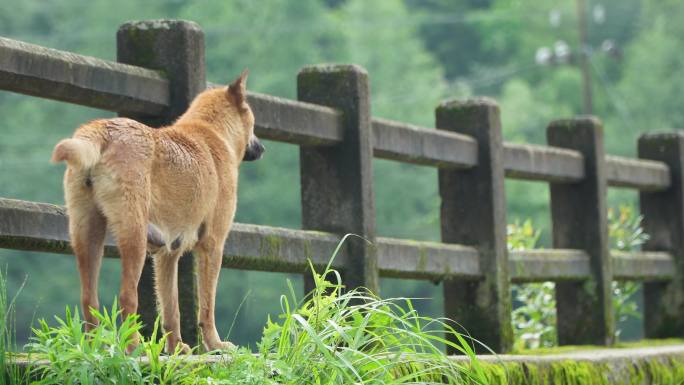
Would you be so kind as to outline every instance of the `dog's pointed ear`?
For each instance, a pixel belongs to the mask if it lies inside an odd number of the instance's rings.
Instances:
[[[249,70],[245,68],[238,78],[233,81],[228,87],[228,93],[230,97],[234,100],[236,106],[242,108],[246,103],[246,83],[249,72]]]

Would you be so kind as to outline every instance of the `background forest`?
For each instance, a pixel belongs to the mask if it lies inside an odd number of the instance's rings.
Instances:
[[[491,96],[500,102],[505,140],[544,144],[546,124],[553,119],[582,113],[582,75],[576,60],[581,52],[587,53],[592,84],[594,113],[604,121],[607,153],[633,156],[640,132],[684,127],[684,23],[684,3],[680,0],[587,0],[588,44],[579,45],[575,0],[538,1],[534,0],[231,0],[213,1],[151,0],[4,0],[0,2],[0,35],[49,47],[115,60],[115,33],[118,26],[129,19],[179,18],[197,21],[206,33],[207,80],[226,83],[246,67],[250,69],[249,89],[295,99],[295,74],[303,65],[327,62],[351,62],[365,66],[371,77],[373,115],[432,127],[434,108],[444,97]],[[53,145],[81,123],[110,113],[0,91],[1,138],[0,143],[0,197],[63,204],[62,167],[47,164]],[[437,178],[434,169],[375,159],[374,172],[379,235],[426,240],[439,240]],[[298,148],[294,146],[269,142],[265,159],[242,166],[237,217],[238,222],[298,228],[300,224]],[[78,277],[73,258],[56,255],[0,250],[0,266],[7,271],[10,295],[23,287],[17,301],[19,340],[26,336],[34,319],[63,313],[65,306],[78,304]],[[225,334],[236,316],[231,340],[241,344],[253,343],[261,331],[266,313],[277,313],[279,295],[285,291],[288,276],[301,289],[300,277],[281,274],[223,270],[217,303],[220,332]],[[531,218],[541,231],[540,246],[549,246],[548,190],[545,184],[507,181],[508,220]],[[441,287],[431,282],[382,280],[382,295],[429,298],[416,304],[426,314],[441,315]],[[119,262],[105,261],[100,292],[101,303],[110,303],[118,289]],[[636,203],[636,193],[611,190],[610,204]]]

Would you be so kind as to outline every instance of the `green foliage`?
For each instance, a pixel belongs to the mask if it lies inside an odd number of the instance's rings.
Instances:
[[[336,55],[338,60],[357,63],[365,67],[370,75],[374,115],[402,121],[430,126],[434,125],[433,114],[435,108],[446,95],[446,86],[442,69],[417,35],[416,27],[406,22],[411,15],[402,0],[389,0],[369,2],[364,0],[349,0],[333,14],[338,22],[338,29],[342,35],[344,44]],[[388,65],[388,57],[401,58],[393,61],[393,65]],[[400,24],[402,28],[392,28]]]
[[[649,238],[648,234],[644,233],[641,223],[643,216],[635,214],[634,208],[630,206],[621,206],[616,210],[611,208],[608,212],[609,234],[612,249],[623,251],[637,251]],[[622,323],[626,322],[630,318],[642,318],[634,297],[641,288],[641,284],[633,281],[613,281],[612,285],[613,295],[613,306],[615,310],[616,318],[617,322]],[[617,327],[616,332],[617,339],[621,336],[622,330]]]
[[[551,282],[536,283],[512,285],[512,290],[514,298],[518,305],[512,312],[512,319],[515,339],[514,344],[514,350],[533,349],[557,345],[555,285],[552,281]],[[507,245],[509,251],[535,249],[542,232],[534,228],[530,219],[521,224],[518,220],[507,226]]]
[[[555,285],[553,282],[538,283],[519,285],[515,285],[514,290],[514,297],[521,305],[513,310],[512,317],[515,338],[514,345],[514,350],[534,349],[542,347],[549,347],[558,345],[557,344]]]
[[[513,285],[512,290],[514,297],[519,306],[514,309],[512,316],[515,338],[514,349],[519,351],[527,349],[535,349],[557,346],[555,284],[551,282],[518,285]],[[628,251],[636,251],[648,239],[648,235],[644,233],[641,224],[642,217],[637,215],[631,206],[620,206],[617,210],[610,208],[607,215],[610,242],[612,250]],[[640,318],[641,315],[634,297],[641,287],[639,283],[630,281],[620,282],[614,280],[612,284],[613,294],[612,301],[618,325],[623,324],[631,318]],[[508,225],[508,250],[523,250],[536,248],[541,234],[540,230],[535,230],[530,219],[522,223],[518,222]],[[620,337],[623,329],[616,327],[616,338]]]
[[[521,223],[517,220],[507,226],[507,248],[509,251],[518,250],[525,250],[537,248],[537,243],[541,235],[541,231],[533,227],[531,220],[528,219]]]
[[[612,300],[616,318],[616,322],[619,324],[627,322],[630,318],[641,319],[642,315],[639,309],[634,297],[641,289],[641,284],[637,282],[629,281],[620,282],[616,281],[612,281],[612,287],[613,295]],[[616,340],[619,340],[623,333],[622,329],[618,327],[615,332]]]
[[[611,249],[622,251],[635,251],[640,250],[641,246],[649,239],[649,235],[644,232],[641,223],[643,219],[643,215],[637,215],[633,206],[621,205],[617,209],[610,208],[607,213],[608,227]]]
[[[664,1],[660,2],[643,2],[643,9],[639,21],[642,26],[640,33],[626,48],[623,69],[623,77],[619,80],[615,91],[622,107],[621,115],[616,120],[615,125],[620,124],[621,135],[630,135],[622,139],[624,145],[634,143],[625,139],[634,139],[646,126],[651,130],[664,130],[683,127],[684,123],[684,113],[679,102],[684,96],[684,74],[676,69],[684,66],[683,43],[684,31],[681,21],[684,16],[684,3],[673,1]]]
[[[250,349],[240,348],[230,353],[230,357],[225,357],[209,365],[201,365],[199,369],[186,383],[190,384],[207,385],[278,385],[282,383],[277,381],[275,369],[272,362],[268,361],[262,356],[253,354]],[[205,355],[197,358],[199,360],[210,360],[215,357]]]

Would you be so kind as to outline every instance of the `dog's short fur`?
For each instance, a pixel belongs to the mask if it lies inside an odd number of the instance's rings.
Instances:
[[[133,120],[120,118],[93,121],[78,128],[72,138],[66,139],[57,144],[52,155],[52,162],[66,161],[68,165],[64,179],[65,198],[69,217],[69,230],[81,280],[81,300],[85,319],[90,330],[96,322],[89,309],[98,307],[97,285],[106,230],[110,230],[116,239],[121,258],[122,268],[119,300],[124,316],[137,312],[138,303],[137,288],[148,248],[153,254],[157,297],[161,309],[164,330],[169,334],[166,349],[172,353],[178,344],[183,351],[189,351],[188,346],[181,342],[178,300],[177,271],[178,260],[185,251],[194,251],[197,261],[199,304],[199,321],[205,346],[209,351],[229,347],[230,342],[222,342],[216,330],[214,315],[216,287],[221,265],[224,244],[234,218],[239,166],[242,160],[257,160],[264,149],[253,133],[254,116],[246,100],[246,71],[228,87],[207,90],[197,96],[187,111],[171,126],[155,129]]]

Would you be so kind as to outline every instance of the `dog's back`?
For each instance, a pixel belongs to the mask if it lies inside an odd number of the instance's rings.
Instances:
[[[111,223],[121,217],[122,221],[130,222],[143,213],[130,212],[130,199],[145,201],[147,223],[159,231],[160,243],[170,246],[177,239],[180,243],[175,248],[189,249],[197,239],[196,234],[198,228],[207,218],[217,198],[219,179],[230,178],[232,173],[219,165],[223,172],[217,172],[217,164],[228,150],[219,139],[211,137],[211,129],[202,131],[202,127],[180,130],[173,126],[160,129],[154,129],[133,120],[120,118],[93,121],[78,128],[72,138],[62,140],[55,148],[52,157],[53,162],[65,161],[69,165],[64,181],[67,203],[69,212],[79,210],[71,206],[91,200]]]
[[[148,158],[152,154],[154,143],[152,129],[134,120],[122,118],[104,119],[92,121],[79,127],[75,132],[72,138],[61,140],[55,147],[50,161],[54,163],[65,161],[72,173],[88,173],[103,160],[103,156],[108,156],[108,162],[121,163],[130,163],[133,159]],[[120,145],[125,142],[125,146]]]

